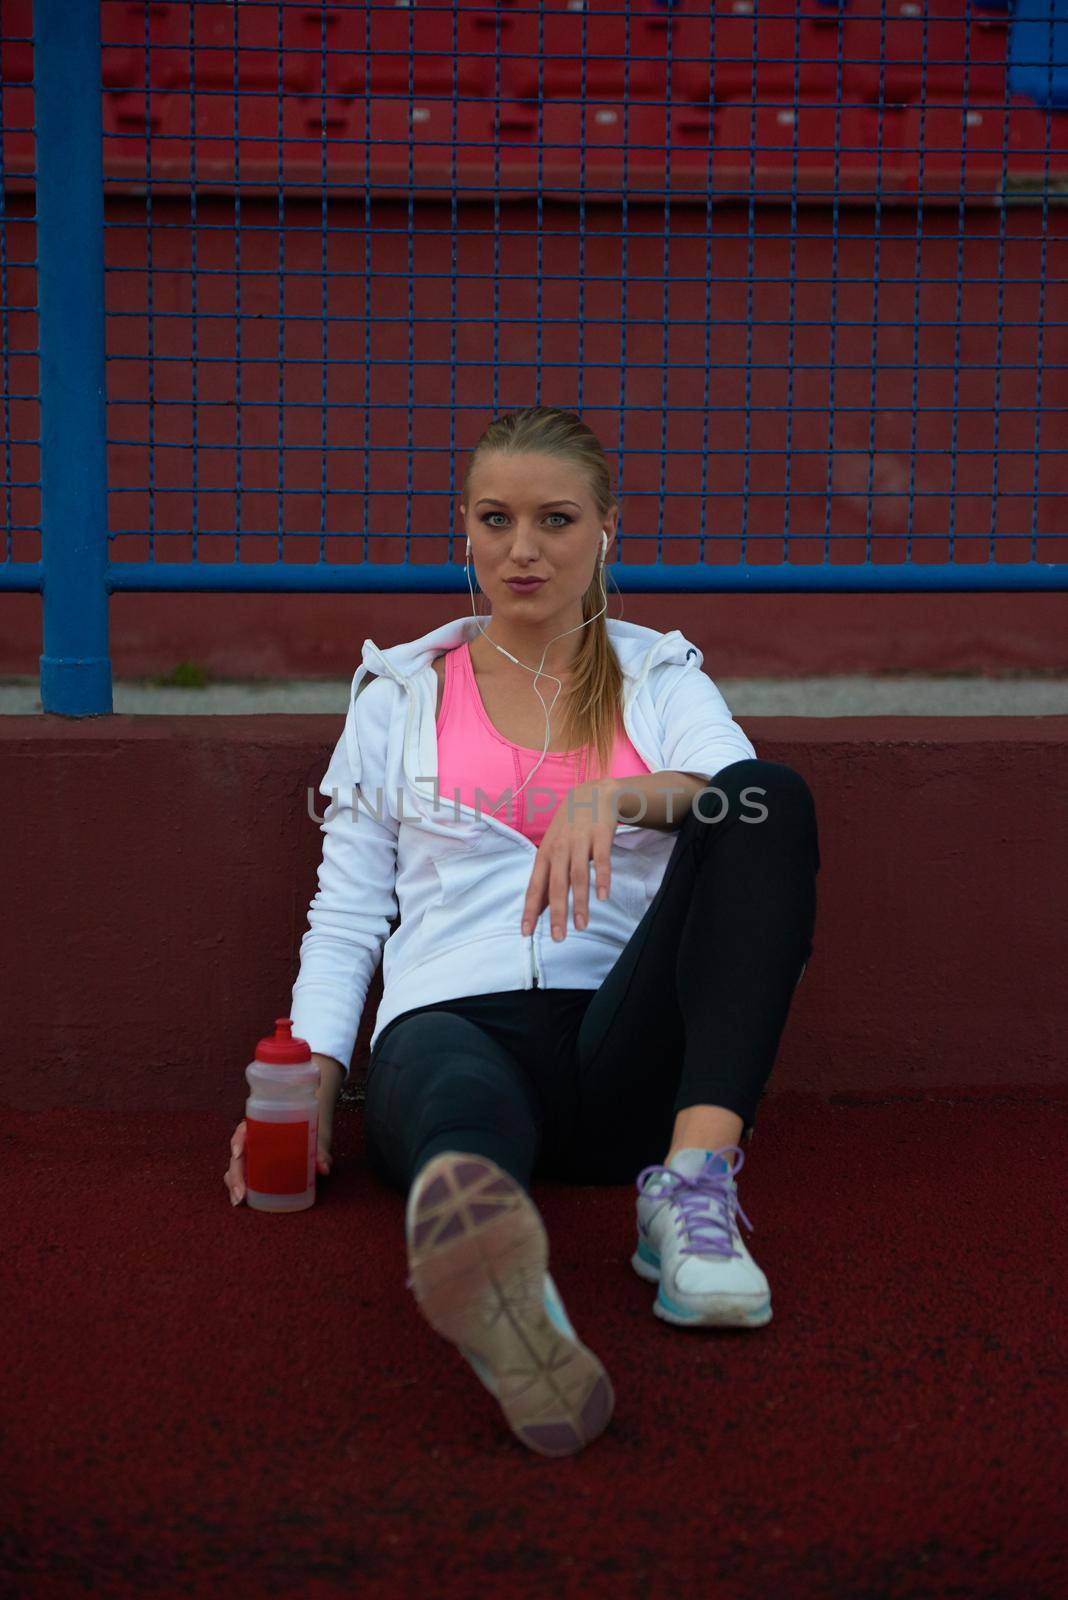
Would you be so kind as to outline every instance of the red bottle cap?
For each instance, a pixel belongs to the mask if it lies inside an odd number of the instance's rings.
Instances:
[[[267,1063],[280,1064],[295,1064],[310,1061],[311,1057],[310,1047],[307,1041],[292,1035],[292,1020],[288,1018],[278,1018],[275,1023],[275,1034],[260,1040],[256,1048],[256,1059]]]

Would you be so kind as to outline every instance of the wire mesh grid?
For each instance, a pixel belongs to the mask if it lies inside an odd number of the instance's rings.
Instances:
[[[576,410],[605,444],[622,510],[613,572],[620,589],[1063,587],[1066,555],[1064,197],[1068,194],[1068,10],[1062,0],[555,0],[555,4],[165,4],[156,0],[7,0],[2,16],[3,215],[0,219],[6,560],[0,584],[41,588],[61,470],[95,485],[106,588],[463,589],[459,486],[471,447],[494,416],[535,402]],[[69,336],[50,372],[47,329],[99,322],[101,372]],[[41,452],[41,401],[66,438],[50,480]],[[81,463],[62,406],[81,400]]]

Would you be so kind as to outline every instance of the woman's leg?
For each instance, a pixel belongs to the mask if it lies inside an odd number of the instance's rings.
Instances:
[[[444,1008],[427,1007],[400,1015],[383,1030],[370,1060],[364,1119],[364,1140],[369,1162],[379,1177],[406,1195],[422,1166],[441,1151],[453,1150],[486,1155],[527,1189],[541,1138],[542,1113],[529,1084],[513,1055],[475,1021]]]
[[[746,1137],[751,1137],[757,1104],[772,1070],[793,995],[813,948],[819,856],[814,800],[805,780],[788,765],[747,758],[717,773],[711,791],[697,797],[699,817],[688,810],[659,889],[632,937],[586,1009],[575,1040],[578,1110],[569,1163],[576,1182],[626,1182],[641,1166],[666,1159],[680,1112],[693,1107],[718,1107],[741,1118]]]
[[[578,1338],[548,1269],[549,1248],[545,1228],[527,1189],[542,1133],[540,1111],[523,1069],[505,1042],[515,1037],[529,1008],[523,993],[486,995],[405,1012],[384,1029],[372,1054],[364,1126],[367,1152],[381,1175],[407,1195],[405,1221],[410,1287],[428,1323],[458,1349],[499,1404],[510,1428],[526,1446],[549,1456],[571,1455],[600,1435],[611,1419],[615,1400],[611,1381],[599,1358]]]

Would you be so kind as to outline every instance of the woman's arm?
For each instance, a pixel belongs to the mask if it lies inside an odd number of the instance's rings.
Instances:
[[[330,1056],[312,1052],[312,1062],[318,1065],[320,1070],[320,1094],[331,1106],[335,1103],[346,1075],[346,1070],[342,1063]]]
[[[324,838],[318,891],[311,900],[290,1011],[294,1034],[307,1040],[313,1054],[339,1062],[346,1081],[367,991],[399,907],[396,892],[398,825],[386,805],[385,757],[393,683],[375,678],[349,708],[346,724],[319,789],[331,801],[320,827]]]
[[[621,822],[635,822],[644,827],[672,831],[680,827],[692,803],[694,796],[708,785],[703,777],[682,771],[667,770],[623,777],[598,780],[603,795]],[[643,800],[646,808],[642,815]]]
[[[743,729],[734,719],[721,693],[708,675],[691,658],[682,667],[669,669],[657,683],[655,704],[664,731],[660,757],[671,772],[702,778],[706,784],[712,784],[718,771],[738,761],[755,757],[757,752]]]

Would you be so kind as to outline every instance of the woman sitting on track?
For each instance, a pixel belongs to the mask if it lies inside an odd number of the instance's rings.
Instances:
[[[328,1172],[333,1108],[354,1047],[368,985],[381,956],[384,988],[372,1039],[363,1135],[373,1171],[405,1195],[409,1285],[430,1325],[458,1346],[523,1444],[547,1456],[574,1453],[603,1432],[614,1410],[612,1383],[597,1356],[578,1339],[548,1270],[547,1234],[528,1190],[532,1179],[638,1186],[635,1272],[658,1285],[653,1312],[679,1328],[762,1327],[772,1318],[768,1281],[741,1239],[736,1179],[795,991],[813,948],[819,856],[814,798],[792,767],[759,759],[685,637],[605,618],[604,566],[619,515],[602,446],[574,413],[535,406],[494,421],[472,452],[461,499],[470,562],[492,609],[460,617],[417,640],[381,651],[367,640],[343,731],[319,790],[330,797],[318,891],[311,904],[291,1010],[294,1034],[307,1039],[322,1069],[319,1170]],[[244,1196],[244,1124],[237,1127],[226,1182],[235,1204]],[[540,679],[557,685],[547,705]]]

